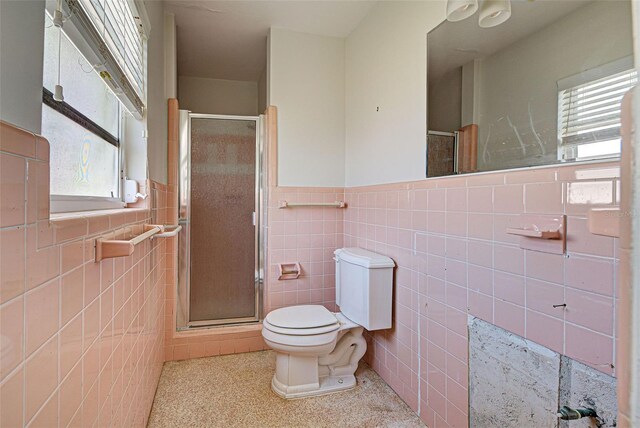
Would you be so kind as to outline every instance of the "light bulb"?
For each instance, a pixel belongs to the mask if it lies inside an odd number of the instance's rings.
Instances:
[[[453,22],[459,21],[468,18],[476,12],[478,8],[478,4],[477,0],[448,0],[447,5],[447,20]]]
[[[479,18],[479,26],[483,28],[488,28],[496,26],[508,20],[511,15],[511,4],[510,0],[485,0],[480,7]]]

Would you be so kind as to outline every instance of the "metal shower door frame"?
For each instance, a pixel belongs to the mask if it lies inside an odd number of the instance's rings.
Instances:
[[[187,330],[192,328],[222,326],[259,322],[261,314],[261,302],[263,278],[263,235],[261,231],[262,227],[263,205],[262,179],[263,153],[263,116],[241,116],[192,113],[185,110],[180,110],[179,172],[178,201],[178,223],[183,226],[179,235],[178,254],[178,276],[176,306],[183,304],[183,314],[178,309],[177,322],[177,330]],[[254,121],[256,126],[255,146],[255,183],[254,192],[255,196],[254,207],[254,239],[255,315],[251,317],[245,317],[197,321],[190,321],[190,302],[191,280],[190,275],[191,265],[190,261],[191,211],[191,123],[192,119]]]

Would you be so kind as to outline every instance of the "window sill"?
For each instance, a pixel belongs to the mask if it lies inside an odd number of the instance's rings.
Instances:
[[[59,214],[64,213],[76,213],[80,212],[104,210],[116,210],[125,208],[125,204],[118,198],[95,197],[85,196],[61,195],[50,195],[50,209],[51,213]]]
[[[151,211],[145,208],[118,209],[87,211],[50,214],[49,224],[55,232],[54,237],[54,242],[58,244],[69,241],[81,238],[95,238],[106,233],[132,225],[150,221]]]
[[[145,213],[150,210],[147,208],[121,208],[117,209],[108,209],[94,210],[70,212],[54,213],[50,213],[50,222],[60,222],[68,220],[72,220],[91,217],[91,218],[103,216],[112,216],[120,214],[130,214]]]

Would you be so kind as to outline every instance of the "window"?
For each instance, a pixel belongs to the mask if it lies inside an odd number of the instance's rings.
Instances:
[[[119,198],[119,167],[120,103],[87,61],[71,42],[57,27],[53,26],[51,19],[47,16],[46,20],[43,94],[42,133],[49,140],[50,146],[51,194],[115,198]],[[54,101],[52,96],[58,77],[58,60],[60,60],[60,82],[64,89],[64,102]]]
[[[122,207],[120,196],[123,124],[125,117],[142,121],[144,110],[146,62],[146,46],[144,26],[133,1],[113,0],[85,0],[70,2],[63,0],[64,29],[56,28],[48,11],[45,20],[45,38],[43,84],[42,134],[50,141],[50,156],[52,211],[62,211]],[[64,101],[56,101],[53,94],[58,83],[64,88]]]
[[[637,83],[637,73],[626,60],[622,60],[585,73],[588,76],[607,74],[601,77],[592,78],[585,82],[559,90],[558,95],[558,160],[580,160],[612,157],[620,155],[621,139],[620,133],[621,123],[621,100],[625,93]],[[568,83],[575,83],[577,77],[586,80],[582,75],[559,81],[559,87]],[[622,66],[630,67],[622,71],[610,72]]]

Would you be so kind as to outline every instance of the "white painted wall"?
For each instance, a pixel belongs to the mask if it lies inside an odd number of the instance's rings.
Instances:
[[[353,186],[421,179],[425,177],[426,163],[425,147],[426,143],[426,37],[428,32],[445,19],[446,1],[430,1],[426,2],[379,2],[346,40],[346,185]]]
[[[268,102],[278,108],[278,185],[283,186],[343,186],[345,182],[345,58],[345,39],[306,34],[272,27],[269,38],[268,80],[269,84]]]
[[[265,76],[266,80],[266,90],[265,88],[266,96],[266,106],[272,106],[270,93],[271,71],[271,31],[267,35],[267,42],[266,49],[267,53],[266,64]]]
[[[164,53],[165,71],[165,94],[166,98],[177,98],[177,47],[175,15],[170,13],[165,13],[164,20],[164,39],[165,49]]]
[[[267,71],[265,67],[258,81],[258,113],[263,114],[268,106],[267,101]]]
[[[258,82],[239,81],[185,76],[178,76],[178,97],[180,108],[197,113],[232,115],[258,115]]]
[[[439,79],[433,82],[429,82],[429,86],[427,95],[428,103],[428,107],[427,111],[428,117],[427,125],[429,131],[438,131],[453,132],[461,129],[462,101],[462,82],[463,70],[461,66],[445,74]]]
[[[473,60],[462,66],[461,115],[461,126],[463,127],[472,124],[477,123],[478,119],[477,118],[479,98],[480,60]]]
[[[123,127],[123,136],[125,143],[120,147],[124,154],[123,156],[124,170],[127,178],[135,180],[142,184],[146,181],[148,174],[148,167],[147,163],[149,146],[145,137],[145,122],[138,120],[126,112]]]
[[[163,2],[145,0],[145,4],[151,27],[148,43],[148,71],[146,124],[148,133],[147,142],[147,150],[149,178],[162,183],[167,183],[167,99],[165,95],[165,76],[164,7]]]
[[[41,132],[43,70],[44,29],[44,18],[45,4],[44,0],[24,0],[20,1],[0,1],[0,119],[37,134]]]

